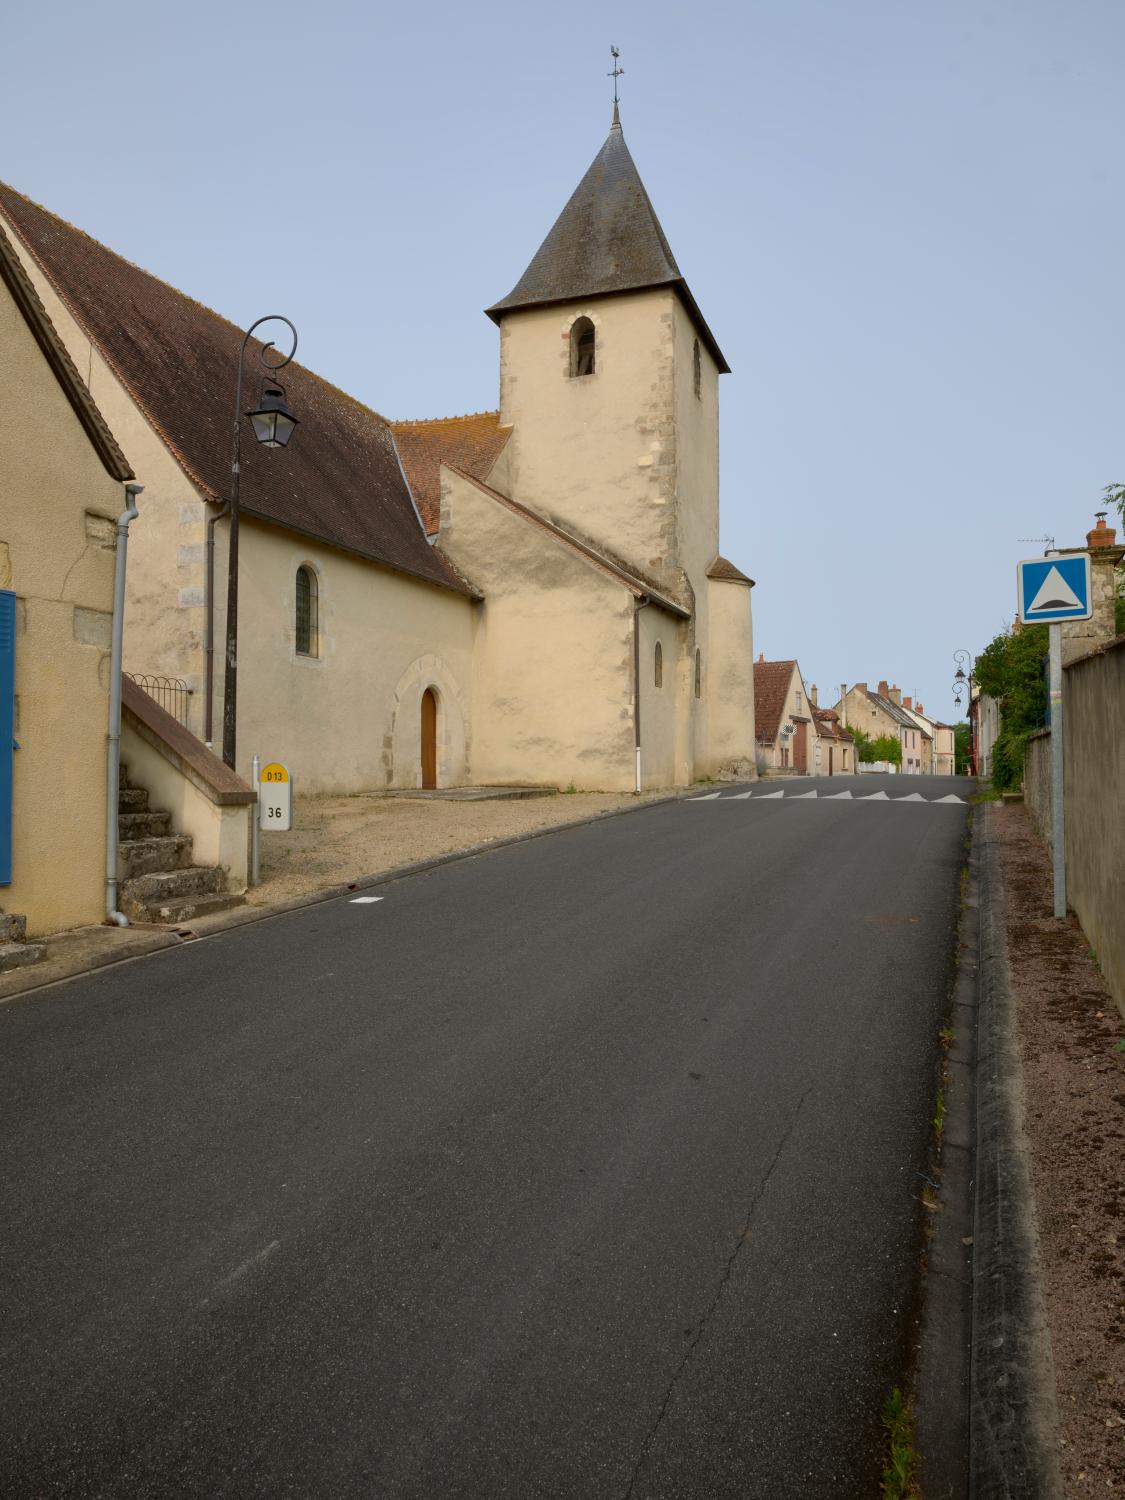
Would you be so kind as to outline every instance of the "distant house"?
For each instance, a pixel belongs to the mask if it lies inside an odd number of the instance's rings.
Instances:
[[[901,772],[905,774],[920,774],[932,760],[933,736],[903,707],[901,690],[883,680],[879,683],[877,691],[871,691],[865,682],[855,684],[834,708],[848,727],[860,730],[870,738],[891,737],[900,743],[902,753]]]
[[[929,742],[923,740],[923,772],[941,775],[954,775],[954,732],[953,727],[935,719],[925,713],[921,703],[914,704],[911,697],[903,697],[901,706],[930,738]]]
[[[809,691],[816,737],[815,763],[817,774],[831,776],[839,774],[856,774],[856,751],[853,738],[841,724],[837,710],[817,707],[817,689],[815,683]]]
[[[816,733],[809,699],[798,664],[794,659],[767,662],[762,654],[754,665],[754,687],[757,753],[760,770],[801,774],[813,774]]]

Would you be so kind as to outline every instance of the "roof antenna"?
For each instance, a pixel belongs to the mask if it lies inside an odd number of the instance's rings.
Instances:
[[[613,125],[620,127],[618,86],[617,79],[624,74],[624,69],[618,65],[620,54],[619,49],[611,43],[611,55],[614,62],[614,67],[611,73],[607,75],[614,79],[614,104]]]

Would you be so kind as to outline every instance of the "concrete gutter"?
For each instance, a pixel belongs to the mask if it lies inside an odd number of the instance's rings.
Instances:
[[[1057,1459],[1057,1417],[1051,1344],[1041,1289],[1035,1205],[1022,1126],[1023,1110],[1022,1078],[1007,958],[1003,890],[993,835],[994,809],[987,804],[978,809],[980,865],[980,980],[977,1047],[976,1186],[973,1276],[969,1494],[972,1500],[1061,1500],[1062,1488]]]
[[[661,798],[654,798],[573,820],[496,839],[394,867],[350,882],[312,891],[268,906],[241,906],[183,926],[134,925],[125,930],[106,926],[92,926],[55,934],[44,939],[48,956],[32,968],[0,974],[0,1003],[82,975],[102,967],[140,957],[244,925],[268,919],[477,856],[542,837],[700,795],[699,785]]]

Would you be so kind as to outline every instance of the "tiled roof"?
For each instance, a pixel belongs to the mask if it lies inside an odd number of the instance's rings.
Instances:
[[[194,483],[208,498],[226,499],[230,483],[232,406],[242,332],[222,317],[129,262],[12,189],[0,183],[0,208],[35,261]],[[246,434],[242,444],[241,505],[244,512],[459,592],[467,592],[464,583],[430,544],[419,522],[386,420],[303,367],[291,363],[281,375],[289,403],[300,424],[289,447],[264,451]],[[258,400],[256,342],[247,351],[246,407]]]
[[[606,141],[514,289],[486,311],[498,323],[504,313],[519,309],[667,285],[677,291],[722,373],[730,370],[681,274],[615,117]]]
[[[625,568],[619,563],[583,539],[565,530],[534,511],[502,494],[475,477],[450,465],[453,470],[495,501],[526,521],[543,530],[568,549],[578,554],[600,571],[610,576],[622,584],[637,598],[649,598],[654,603],[681,618],[689,618],[691,613],[657,589],[643,576]]]
[[[715,558],[707,571],[707,577],[711,579],[745,583],[753,588],[755,582],[746,575],[732,563],[720,555]]]
[[[777,736],[780,726],[782,713],[794,671],[797,665],[795,659],[769,662],[759,661],[754,662],[754,693],[756,737],[765,742],[772,742]]]
[[[88,390],[43,305],[11,241],[0,226],[0,280],[5,284],[103,465],[112,478],[122,481],[134,479],[134,474]]]
[[[866,697],[901,727],[913,729],[920,728],[909,713],[894,703],[891,699],[867,690]]]
[[[485,412],[461,416],[429,420],[392,422],[391,427],[404,469],[427,532],[432,535],[438,531],[440,516],[440,467],[444,463],[485,482],[513,430],[510,426],[500,425],[499,412]]]
[[[843,742],[849,744],[853,743],[853,737],[845,730],[840,727],[838,714],[834,710],[818,708],[813,706],[812,713],[818,736]]]

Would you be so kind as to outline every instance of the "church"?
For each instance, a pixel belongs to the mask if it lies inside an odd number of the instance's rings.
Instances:
[[[513,290],[486,311],[499,330],[499,409],[432,421],[390,421],[293,361],[279,378],[299,427],[284,448],[259,447],[244,423],[239,490],[237,772],[248,778],[252,754],[287,764],[301,794],[477,785],[530,785],[616,791],[688,785],[697,779],[755,774],[751,579],[719,553],[719,378],[729,367],[678,266],[629,152],[616,108],[608,138]],[[178,681],[177,712],[190,732],[218,748],[222,738],[233,405],[242,331],[7,186],[0,185],[0,220],[75,366],[145,491],[130,536],[124,666],[139,682]],[[245,408],[258,404],[261,344],[247,348]]]

